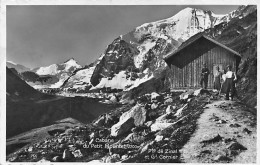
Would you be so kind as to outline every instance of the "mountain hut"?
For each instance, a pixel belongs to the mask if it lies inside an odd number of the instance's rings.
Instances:
[[[241,55],[237,52],[220,43],[209,37],[199,33],[190,38],[186,41],[182,43],[178,49],[168,54],[164,59],[171,70],[171,76],[169,77],[171,84],[171,90],[179,89],[200,88],[201,71],[204,63],[206,63],[207,67],[210,72],[208,79],[208,89],[213,88],[213,76],[216,70],[216,67],[219,66],[221,72],[225,69],[227,65],[231,65],[233,70],[233,71],[237,71],[239,63],[241,59]]]

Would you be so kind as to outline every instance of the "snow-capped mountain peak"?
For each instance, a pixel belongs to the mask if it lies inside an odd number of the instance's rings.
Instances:
[[[34,69],[33,71],[37,74],[41,76],[49,75],[50,76],[58,78],[58,82],[57,82],[54,84],[49,84],[50,86],[48,87],[53,88],[58,88],[62,86],[62,85],[68,77],[69,77],[78,69],[82,68],[82,66],[80,66],[74,58],[70,58],[70,59],[64,62],[65,63],[58,64],[54,64],[47,66]]]
[[[39,75],[55,75],[59,73],[68,72],[74,71],[76,69],[81,68],[81,67],[74,58],[70,58],[70,59],[64,62],[65,63],[58,64],[54,64],[47,66],[38,68],[35,72]]]
[[[16,63],[11,61],[8,61],[6,62],[14,65],[18,65]]]
[[[212,11],[193,8],[188,7],[184,9],[183,9],[173,16],[169,18],[149,23],[146,23],[136,28],[134,33],[135,37],[139,38],[143,38],[141,37],[146,34],[151,34],[158,37],[167,36],[180,41],[186,40],[197,33],[205,30],[206,29],[213,27],[218,24],[224,21],[226,19],[222,18],[227,16],[226,15],[222,15],[214,14]]]
[[[74,58],[70,58],[70,59],[63,63],[67,66],[66,67],[65,69],[67,70],[72,67],[81,68],[81,67]]]

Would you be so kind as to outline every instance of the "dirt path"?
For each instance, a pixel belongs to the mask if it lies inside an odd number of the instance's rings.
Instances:
[[[198,128],[187,143],[181,150],[183,162],[196,163],[222,162],[243,163],[255,163],[257,155],[256,144],[257,140],[256,127],[256,116],[249,112],[247,108],[240,104],[236,102],[232,101],[215,101],[212,103],[207,105],[205,111],[201,116],[198,121]],[[228,146],[236,142],[237,142],[247,148],[246,150],[234,150],[228,149]],[[213,140],[209,141],[206,140]],[[219,133],[220,137],[218,135]]]

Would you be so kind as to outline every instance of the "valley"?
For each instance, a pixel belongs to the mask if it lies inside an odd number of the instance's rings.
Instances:
[[[57,96],[57,97],[41,100],[34,101],[12,102],[7,102],[7,127],[6,125],[7,131],[7,138],[32,129],[46,126],[50,125],[55,121],[70,117],[80,121],[81,122],[86,124],[91,122],[94,119],[100,115],[108,112],[114,108],[114,106],[100,103],[98,99],[92,99],[81,97],[61,97]]]

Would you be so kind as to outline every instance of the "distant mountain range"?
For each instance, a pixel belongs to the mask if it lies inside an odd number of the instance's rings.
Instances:
[[[17,72],[22,73],[20,72],[30,71],[30,68],[28,68],[20,64],[17,64],[11,61],[7,61],[6,64],[7,67],[10,68],[14,68]]]

